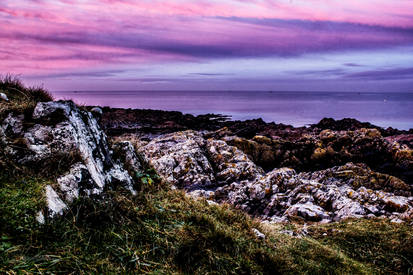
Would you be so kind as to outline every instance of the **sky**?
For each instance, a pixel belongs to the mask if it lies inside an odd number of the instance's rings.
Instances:
[[[0,0],[0,73],[17,75],[30,85],[41,86],[53,91],[84,90],[239,90],[307,91],[406,92],[413,92],[413,0],[177,0],[173,1],[159,0]]]

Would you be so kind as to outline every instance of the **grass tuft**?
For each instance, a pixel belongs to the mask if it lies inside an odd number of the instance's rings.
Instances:
[[[0,75],[0,92],[6,94],[9,100],[8,102],[0,101],[0,119],[4,119],[8,113],[12,112],[16,114],[22,114],[31,115],[32,112],[35,106],[38,102],[43,102],[52,101],[53,99],[52,95],[47,91],[41,87],[25,87],[18,77],[10,75],[6,75],[2,77]]]

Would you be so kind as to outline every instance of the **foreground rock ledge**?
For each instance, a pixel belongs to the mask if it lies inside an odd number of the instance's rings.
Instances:
[[[222,140],[206,139],[197,131],[184,131],[160,136],[140,148],[140,151],[154,167],[162,177],[175,185],[188,191],[193,197],[205,197],[216,202],[227,202],[249,213],[270,221],[286,221],[297,218],[309,221],[322,222],[339,221],[347,218],[376,217],[390,218],[394,221],[407,220],[413,218],[413,206],[412,187],[396,177],[375,172],[365,165],[351,163],[315,172],[299,173],[289,168],[275,169],[267,173],[253,163],[245,153]]]

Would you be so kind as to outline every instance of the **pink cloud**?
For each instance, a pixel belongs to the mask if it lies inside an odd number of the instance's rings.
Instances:
[[[101,0],[79,1],[75,0],[47,1],[26,1],[4,0],[0,4],[0,71],[27,74],[43,74],[79,70],[86,68],[92,69],[133,64],[138,67],[160,62],[197,62],[219,58],[277,56],[292,56],[307,53],[384,47],[411,46],[413,42],[412,32],[413,24],[413,2],[409,0],[400,0],[391,3],[387,0],[346,1],[328,0],[254,0],[250,1],[230,0],[167,1],[163,0]]]

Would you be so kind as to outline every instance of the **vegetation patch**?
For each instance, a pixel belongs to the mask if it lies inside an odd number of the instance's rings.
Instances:
[[[0,101],[0,120],[2,120],[6,117],[8,113],[12,112],[16,114],[25,114],[26,118],[31,118],[31,115],[35,107],[38,102],[45,102],[54,100],[49,92],[44,89],[40,87],[25,87],[22,83],[16,76],[7,75],[0,78],[0,93],[4,93],[8,97],[9,101]]]
[[[320,273],[338,274],[405,273],[409,268],[406,260],[401,264],[389,264],[395,257],[390,257],[391,253],[400,255],[399,259],[411,257],[411,245],[401,242],[402,237],[408,241],[411,236],[406,225],[392,224],[384,221],[379,222],[366,220],[310,227],[310,237],[299,238],[283,233],[285,229],[298,230],[302,225],[294,224],[282,224],[265,226],[241,212],[227,205],[210,205],[204,200],[193,201],[181,191],[172,191],[149,170],[141,174],[137,187],[141,190],[137,196],[133,196],[127,191],[121,189],[108,191],[102,200],[81,198],[74,202],[66,213],[47,224],[39,226],[34,220],[35,209],[42,206],[41,202],[32,198],[41,197],[45,181],[39,180],[25,181],[20,179],[9,183],[3,176],[0,193],[2,201],[7,202],[1,206],[1,218],[0,273],[128,273],[171,274],[275,274]],[[256,238],[252,228],[256,228],[267,236],[264,240]],[[378,237],[386,237],[385,243],[393,245],[387,247],[378,241]],[[368,230],[372,230],[374,237],[366,238]],[[385,249],[387,254],[376,253]],[[355,230],[354,226],[360,226],[360,230]],[[332,229],[338,230],[331,235]],[[382,260],[388,256],[388,262]]]
[[[413,233],[412,226],[407,223],[399,224],[389,222],[383,219],[372,220],[358,219],[353,219],[342,223],[311,227],[310,232],[312,237],[323,244],[342,251],[352,258],[371,266],[377,273],[388,274],[400,273],[401,274],[411,274],[413,271]]]

